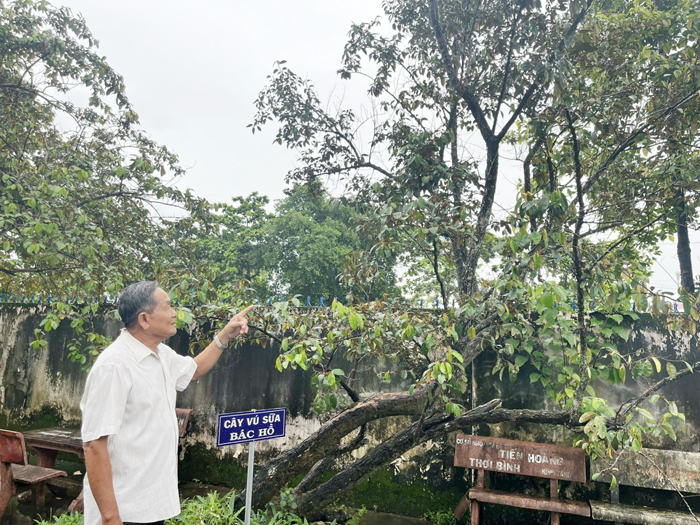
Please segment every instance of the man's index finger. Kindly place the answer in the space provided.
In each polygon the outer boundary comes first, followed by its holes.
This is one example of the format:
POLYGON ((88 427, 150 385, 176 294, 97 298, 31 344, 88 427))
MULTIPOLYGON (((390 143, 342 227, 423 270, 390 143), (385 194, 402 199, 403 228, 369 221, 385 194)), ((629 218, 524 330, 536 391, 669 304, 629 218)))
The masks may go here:
POLYGON ((254 304, 249 306, 240 312, 239 313, 238 315, 242 317, 244 316, 251 310, 256 306, 254 304))

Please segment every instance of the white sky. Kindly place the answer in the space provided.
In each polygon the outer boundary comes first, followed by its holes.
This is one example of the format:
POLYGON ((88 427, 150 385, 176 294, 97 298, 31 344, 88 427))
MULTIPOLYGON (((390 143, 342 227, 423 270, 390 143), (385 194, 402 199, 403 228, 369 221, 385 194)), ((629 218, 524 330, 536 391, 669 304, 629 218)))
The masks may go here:
MULTIPOLYGON (((366 105, 365 83, 356 78, 349 82, 342 81, 336 74, 351 22, 367 22, 382 14, 381 0, 264 0, 249 2, 237 0, 53 0, 53 4, 66 6, 82 14, 111 66, 124 77, 128 96, 140 117, 142 127, 159 143, 166 145, 179 155, 182 165, 190 169, 180 185, 213 202, 226 202, 235 196, 246 196, 255 191, 275 199, 282 197, 285 174, 294 166, 295 154, 272 142, 275 130, 274 123, 255 136, 245 126, 252 122, 255 110, 253 103, 277 60, 285 60, 294 72, 313 81, 322 100, 355 108, 366 105)), ((674 242, 662 243, 663 254, 656 265, 652 283, 657 288, 675 291, 678 269, 674 242)), ((503 160, 497 199, 502 207, 512 208, 513 185, 507 181, 521 177, 519 164, 503 160)), ((694 272, 700 273, 700 235, 691 232, 694 272)))
POLYGON ((277 60, 286 60, 293 71, 314 81, 320 93, 334 103, 343 95, 347 102, 359 102, 365 95, 356 82, 344 82, 336 75, 351 22, 369 21, 382 13, 380 0, 267 0, 248 2, 237 0, 173 0, 52 0, 57 5, 63 5, 84 16, 93 34, 100 42, 99 49, 114 69, 124 77, 128 96, 140 117, 141 126, 158 142, 176 152, 189 172, 181 185, 192 188, 194 193, 214 202, 228 201, 232 197, 257 191, 274 199, 282 197, 285 173, 293 166, 295 154, 272 142, 275 128, 272 124, 260 134, 253 135, 246 125, 252 122, 255 111, 253 103, 277 60))

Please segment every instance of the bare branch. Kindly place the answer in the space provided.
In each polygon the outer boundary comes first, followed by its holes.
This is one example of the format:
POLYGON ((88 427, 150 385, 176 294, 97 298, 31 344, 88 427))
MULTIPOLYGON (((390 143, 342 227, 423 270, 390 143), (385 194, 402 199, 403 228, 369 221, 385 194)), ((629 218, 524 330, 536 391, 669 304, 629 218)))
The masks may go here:
POLYGON ((467 104, 476 122, 478 128, 485 142, 489 143, 493 141, 494 135, 489 126, 482 109, 476 97, 460 80, 454 67, 440 22, 438 8, 436 0, 429 0, 430 18, 438 45, 449 80, 455 90, 460 94, 467 104))
POLYGON ((610 426, 616 428, 622 425, 622 421, 626 419, 628 415, 644 401, 656 392, 665 386, 689 374, 700 371, 700 362, 694 364, 691 368, 687 368, 677 373, 673 376, 668 376, 650 386, 643 393, 623 404, 618 411, 610 426))

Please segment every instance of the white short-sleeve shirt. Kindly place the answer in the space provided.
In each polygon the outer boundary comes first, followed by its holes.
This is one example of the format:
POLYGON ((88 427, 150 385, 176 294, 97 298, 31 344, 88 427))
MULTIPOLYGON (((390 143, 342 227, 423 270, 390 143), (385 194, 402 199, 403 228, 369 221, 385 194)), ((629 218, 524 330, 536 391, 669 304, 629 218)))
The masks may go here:
MULTIPOLYGON (((84 443, 107 435, 115 496, 122 521, 137 522, 150 522, 164 520, 179 514, 180 510, 177 482, 178 423, 175 412, 176 394, 188 386, 197 368, 194 359, 180 355, 166 345, 160 344, 156 354, 123 329, 118 338, 99 355, 89 374, 80 406, 82 413, 82 439, 84 443)), ((86 474, 84 481, 85 525, 101 525, 102 520, 86 474)))

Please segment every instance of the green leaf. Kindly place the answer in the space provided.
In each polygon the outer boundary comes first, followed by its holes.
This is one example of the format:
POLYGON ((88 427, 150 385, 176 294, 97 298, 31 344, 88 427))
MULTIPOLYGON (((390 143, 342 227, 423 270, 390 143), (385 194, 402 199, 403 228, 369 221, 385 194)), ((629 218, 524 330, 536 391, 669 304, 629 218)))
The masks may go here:
POLYGON ((662 423, 662 428, 669 437, 674 441, 678 440, 677 439, 675 432, 672 426, 668 423, 662 423))
POLYGON ((521 355, 517 355, 515 359, 515 363, 518 367, 522 367, 528 360, 528 356, 521 355))
POLYGON ((612 332, 614 333, 626 341, 628 340, 629 334, 628 330, 623 327, 618 326, 615 326, 611 327, 612 332))
POLYGON ((555 302, 555 298, 553 294, 548 292, 541 295, 538 300, 539 303, 548 308, 550 308, 554 306, 555 302))
POLYGON ((676 368, 674 364, 670 362, 666 362, 666 370, 668 374, 668 376, 672 378, 676 376, 677 372, 676 368))
POLYGON ((640 441, 635 437, 632 442, 632 447, 635 452, 639 452, 640 451, 642 447, 640 441))
POLYGON ((678 416, 679 413, 678 410, 676 403, 673 401, 671 401, 668 406, 669 410, 670 413, 674 416, 678 416))
POLYGON ((553 308, 548 308, 544 311, 543 316, 548 325, 549 325, 553 324, 557 317, 560 311, 556 308, 552 307, 553 308))
POLYGON ((592 419, 596 416, 596 412, 587 412, 583 414, 582 414, 579 419, 579 423, 585 423, 590 420, 592 419))

